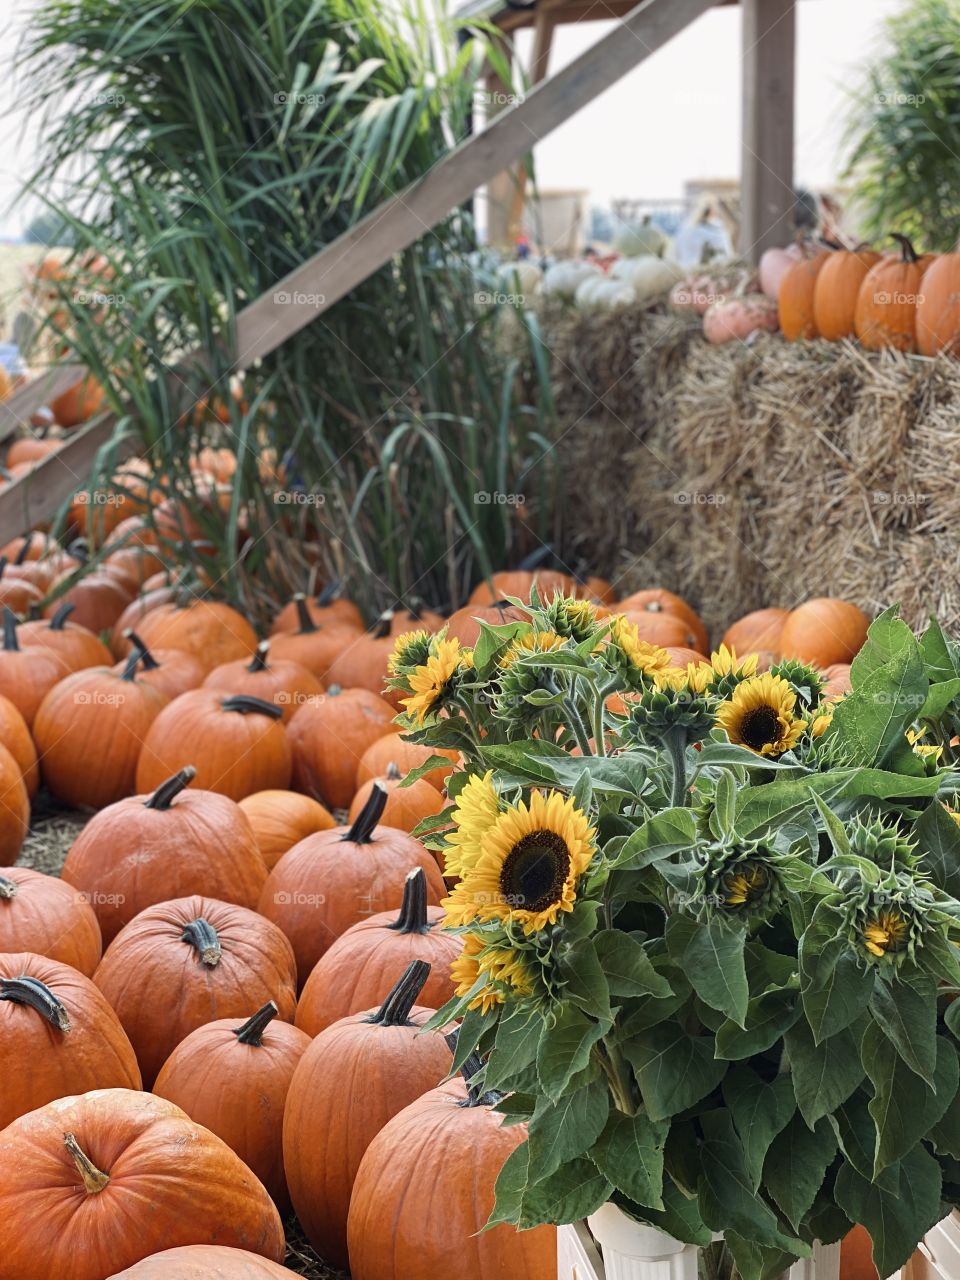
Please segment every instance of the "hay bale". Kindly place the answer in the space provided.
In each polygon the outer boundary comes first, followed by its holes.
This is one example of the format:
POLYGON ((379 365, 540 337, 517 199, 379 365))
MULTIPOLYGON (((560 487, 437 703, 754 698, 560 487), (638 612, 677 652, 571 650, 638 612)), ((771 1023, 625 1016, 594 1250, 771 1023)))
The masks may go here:
POLYGON ((816 594, 839 594, 872 611, 899 600, 909 621, 920 626, 932 610, 948 625, 960 624, 960 523, 960 362, 945 356, 932 360, 891 352, 868 354, 853 343, 786 343, 777 335, 762 335, 750 344, 707 345, 692 322, 646 307, 586 318, 554 306, 542 319, 564 417, 559 439, 570 486, 564 559, 611 572, 621 593, 656 584, 679 591, 698 607, 715 637, 742 612, 769 604, 791 605, 816 594), (586 475, 591 477, 592 500, 584 501, 586 475))

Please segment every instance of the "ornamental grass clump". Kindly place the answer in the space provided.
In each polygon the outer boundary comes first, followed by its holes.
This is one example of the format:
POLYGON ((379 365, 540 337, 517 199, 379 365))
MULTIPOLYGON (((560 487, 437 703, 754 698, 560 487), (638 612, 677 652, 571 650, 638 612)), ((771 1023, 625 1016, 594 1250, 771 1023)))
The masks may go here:
MULTIPOLYGON (((664 650, 639 640, 631 623, 569 600, 534 597, 518 621, 482 626, 471 651, 439 634, 397 647, 390 682, 404 709, 400 720, 413 742, 462 752, 463 768, 448 779, 449 807, 417 830, 446 863, 445 927, 463 940, 453 971, 456 993, 434 1022, 462 1021, 456 1065, 478 1052, 475 1086, 503 1092, 504 1124, 527 1123, 527 1137, 503 1165, 492 1220, 525 1228, 580 1219, 607 1202, 683 1241, 705 1247, 721 1231, 728 1262, 747 1280, 765 1280, 861 1223, 871 1235, 881 1276, 904 1264, 923 1234, 960 1202, 960 900, 960 845, 953 743, 960 728, 960 652, 934 621, 918 640, 893 609, 878 618, 851 669, 852 693, 824 704, 821 674, 797 660, 759 674, 756 660, 724 650, 681 670, 664 650)), ((431 756, 420 773, 447 760, 431 756)))

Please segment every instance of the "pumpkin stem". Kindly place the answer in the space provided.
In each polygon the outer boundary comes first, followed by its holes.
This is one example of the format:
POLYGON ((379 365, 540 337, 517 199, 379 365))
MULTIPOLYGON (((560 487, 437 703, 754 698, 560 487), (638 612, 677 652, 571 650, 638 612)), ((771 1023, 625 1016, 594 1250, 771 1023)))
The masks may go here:
POLYGON ((298 634, 310 634, 316 632, 318 628, 313 621, 308 608, 305 597, 302 593, 298 593, 293 599, 297 611, 299 627, 298 628, 298 634))
POLYGON ((0 556, 0 578, 1 580, 6 569, 9 562, 7 556, 0 556))
POLYGON ((18 891, 18 883, 0 875, 0 899, 9 900, 15 897, 18 891))
POLYGON ((159 785, 152 795, 144 802, 144 806, 151 809, 164 811, 169 809, 173 801, 190 783, 195 778, 197 771, 194 766, 190 765, 185 767, 159 785))
POLYGON ((137 669, 142 657, 140 650, 134 648, 128 658, 127 663, 121 675, 121 679, 128 681, 133 681, 136 675, 137 669))
POLYGON ((0 979, 0 999, 27 1006, 39 1013, 53 1026, 65 1033, 72 1029, 68 1014, 64 1005, 45 984, 33 977, 23 975, 19 977, 0 979))
POLYGON ((55 631, 64 631, 66 623, 70 615, 75 609, 76 605, 65 600, 57 609, 50 622, 49 629, 55 631))
POLYGON ((341 839, 345 841, 357 844, 365 844, 371 842, 373 832, 382 816, 387 800, 387 792, 380 784, 375 782, 369 797, 353 824, 341 839))
POLYGON ((327 696, 339 696, 342 692, 342 686, 335 683, 328 686, 326 692, 327 696))
POLYGON ((410 1013, 431 971, 430 963, 419 959, 411 962, 401 977, 392 989, 377 1012, 366 1019, 369 1023, 384 1026, 401 1026, 410 1025, 410 1013))
POLYGON ((233 1032, 239 1042, 256 1047, 262 1046, 262 1038, 265 1030, 279 1012, 277 1004, 271 1000, 263 1006, 242 1025, 233 1032))
MULTIPOLYGON (((467 1098, 457 1104, 462 1107, 495 1106, 506 1096, 498 1090, 484 1090, 474 1081, 485 1066, 484 1060, 477 1051, 472 1051, 461 1065, 460 1070, 467 1088, 467 1098)), ((456 1057, 458 1047, 459 1029, 444 1035, 452 1054, 456 1057)))
POLYGON ((232 695, 224 700, 221 704, 222 711, 237 712, 241 714, 262 714, 279 721, 283 714, 281 708, 264 700, 251 695, 232 695))
POLYGON ((431 927, 428 919, 427 900, 427 889, 425 873, 421 866, 409 871, 405 881, 402 903, 397 920, 386 927, 401 934, 430 933, 431 927))
POLYGON ((392 620, 395 615, 393 610, 385 610, 379 617, 374 625, 370 630, 369 635, 371 638, 378 639, 384 638, 390 634, 390 628, 392 620))
POLYGON ((891 237, 899 246, 901 250, 901 261, 905 263, 916 263, 919 259, 917 254, 910 240, 905 236, 899 233, 892 233, 891 237))
POLYGON ((33 532, 31 531, 25 535, 23 542, 14 560, 14 564, 18 566, 22 565, 27 558, 33 539, 33 532))
POLYGON ((203 964, 211 968, 217 967, 221 959, 222 951, 218 935, 215 929, 201 916, 185 925, 181 936, 181 940, 190 944, 196 949, 203 964))
POLYGON ((541 565, 552 555, 553 551, 552 547, 548 544, 544 544, 539 547, 530 553, 521 561, 517 567, 517 571, 526 572, 533 571, 541 565))
POLYGON ((250 663, 246 669, 251 673, 257 673, 269 670, 267 663, 266 658, 269 647, 269 641, 263 641, 259 643, 250 663))
POLYGON ((316 596, 316 604, 320 607, 327 607, 338 597, 341 583, 337 580, 333 580, 324 587, 316 596))
POLYGON ((19 646, 16 629, 17 621, 15 616, 8 606, 3 607, 3 646, 5 651, 19 651, 19 646))
POLYGON ((84 1187, 88 1194, 96 1194, 102 1191, 110 1182, 110 1176, 98 1169, 89 1159, 80 1147, 74 1134, 68 1132, 64 1137, 64 1143, 71 1155, 75 1165, 83 1181, 84 1187))
POLYGON ((145 644, 136 632, 131 629, 126 629, 123 634, 125 639, 129 641, 139 653, 144 670, 151 670, 158 669, 160 664, 150 652, 145 644))
POLYGON ((399 781, 401 778, 401 774, 398 765, 392 761, 388 764, 385 776, 389 781, 399 781))

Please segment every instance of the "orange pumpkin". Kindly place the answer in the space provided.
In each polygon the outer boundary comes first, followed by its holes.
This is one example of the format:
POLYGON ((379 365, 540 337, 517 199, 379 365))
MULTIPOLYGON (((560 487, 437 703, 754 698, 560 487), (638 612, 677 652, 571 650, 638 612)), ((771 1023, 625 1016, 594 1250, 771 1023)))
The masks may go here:
POLYGON ((468 605, 490 606, 508 597, 518 597, 524 604, 529 603, 534 585, 542 601, 549 602, 556 594, 567 595, 575 594, 576 583, 570 574, 558 571, 540 569, 532 570, 521 569, 494 573, 489 581, 479 583, 468 598, 468 605))
POLYGON ((268 873, 247 817, 231 799, 212 791, 186 789, 196 773, 192 766, 167 779, 152 794, 129 797, 111 805, 92 818, 70 848, 61 873, 65 881, 80 890, 96 911, 105 944, 111 942, 118 932, 144 908, 169 900, 199 894, 255 909, 268 873))
MULTIPOLYGON (((288 1092, 284 1121, 283 1150, 289 1190, 300 1223, 317 1252, 340 1267, 347 1264, 347 1220, 353 1182, 365 1151, 385 1123, 447 1074, 452 1062, 450 1049, 440 1033, 423 1034, 420 1030, 433 1011, 415 1004, 430 966, 414 959, 379 1008, 339 1020, 315 1037, 301 1060, 288 1092)), ((419 1272, 401 1269, 394 1275, 409 1277, 419 1272)), ((467 1248, 467 1236, 458 1245, 467 1248)))
POLYGON ((367 807, 350 827, 339 827, 308 836, 282 857, 271 872, 261 894, 258 910, 281 929, 293 945, 302 986, 320 958, 348 928, 375 913, 401 907, 408 873, 419 865, 425 872, 429 901, 437 905, 447 890, 433 856, 411 835, 379 824, 387 794, 376 786, 367 807))
POLYGON ((787 269, 781 279, 778 297, 778 312, 781 329, 786 340, 811 339, 818 337, 814 313, 814 294, 818 276, 831 255, 832 250, 824 249, 796 262, 787 269))
POLYGON ((385 691, 389 660, 394 650, 396 639, 393 634, 379 634, 379 630, 353 637, 352 641, 343 646, 331 663, 326 676, 330 683, 351 689, 365 689, 392 702, 392 696, 385 691))
POLYGON ((110 665, 113 655, 95 633, 76 623, 68 620, 76 607, 74 603, 67 601, 61 603, 47 622, 37 620, 23 624, 17 632, 21 646, 41 645, 58 654, 63 660, 70 673, 91 667, 110 665))
MULTIPOLYGON (((502 1116, 493 1108, 502 1095, 481 1093, 457 1079, 425 1093, 389 1120, 368 1145, 354 1180, 347 1227, 350 1274, 354 1280, 391 1280, 395 1277, 442 1275, 452 1256, 457 1258, 457 1280, 491 1280, 495 1277, 522 1276, 526 1280, 555 1280, 557 1273, 557 1230, 547 1225, 520 1232, 505 1223, 484 1231, 494 1205, 494 1184, 505 1161, 527 1136, 523 1124, 502 1125, 502 1116), (456 1194, 437 1197, 432 1187, 458 1188, 456 1194)), ((481 1062, 473 1058, 464 1070, 475 1072, 481 1062)))
POLYGON ((93 908, 63 880, 23 867, 11 866, 0 871, 0 953, 31 952, 69 966, 88 977, 92 976, 101 958, 102 948, 100 929, 93 908))
POLYGON ((382 817, 383 824, 410 832, 426 817, 440 813, 447 803, 437 789, 422 777, 405 786, 404 777, 396 763, 391 761, 383 775, 369 780, 360 785, 351 803, 348 817, 350 822, 354 822, 370 798, 374 787, 379 785, 387 794, 387 800, 382 817))
POLYGON ((203 1243, 242 1246, 279 1262, 286 1247, 280 1217, 263 1186, 224 1142, 188 1118, 178 1107, 154 1095, 126 1089, 105 1089, 64 1098, 22 1116, 0 1134, 0 1214, 10 1233, 2 1261, 8 1275, 19 1280, 102 1280, 167 1246, 203 1243), (35 1231, 40 1204, 56 1229, 35 1231))
POLYGON ((310 797, 296 792, 283 790, 264 790, 245 797, 238 802, 251 825, 257 845, 268 870, 272 870, 282 856, 307 836, 336 827, 336 821, 326 808, 310 797))
POLYGON ((199 896, 162 902, 139 913, 110 943, 93 979, 114 1008, 135 1049, 146 1089, 151 1088, 158 1072, 172 1051, 190 1032, 216 1018, 247 1016, 250 1006, 275 1001, 282 1019, 292 1023, 296 1004, 296 963, 289 942, 275 925, 247 908, 199 896))
POLYGON ((30 802, 23 776, 18 762, 7 748, 0 745, 0 866, 10 866, 16 861, 29 828, 30 814, 30 802))
POLYGON ((50 690, 37 711, 33 727, 44 783, 59 800, 72 807, 101 808, 133 793, 141 749, 150 728, 167 701, 163 693, 137 678, 138 656, 134 655, 121 675, 107 668, 88 668, 68 676, 50 690))
POLYGON ((343 619, 331 614, 321 621, 315 621, 308 610, 305 600, 301 595, 294 599, 300 615, 298 629, 274 633, 271 643, 271 651, 275 660, 295 660, 319 678, 326 677, 333 663, 341 653, 362 637, 362 633, 350 623, 344 623, 343 619))
POLYGON ((111 1276, 108 1280, 210 1280, 215 1277, 219 1280, 290 1280, 296 1273, 268 1259, 252 1253, 245 1249, 213 1245, 193 1245, 169 1249, 154 1254, 111 1276))
POLYGON ((6 607, 16 614, 22 616, 26 616, 33 606, 39 604, 42 597, 41 591, 27 576, 16 572, 7 573, 8 562, 0 557, 0 606, 6 607))
POLYGON ((851 691, 852 687, 850 676, 850 663, 839 663, 828 666, 825 671, 826 681, 823 688, 822 697, 826 700, 842 696, 851 691))
POLYGON ((141 1079, 135 1053, 113 1009, 90 979, 69 966, 32 953, 10 954, 0 954, 0 1073, 5 1084, 0 1093, 0 1130, 27 1113, 67 1095, 98 1089, 121 1088, 140 1089, 141 1079))
POLYGON ((872 267, 881 260, 881 255, 865 246, 852 250, 838 250, 828 256, 816 278, 813 299, 813 319, 817 334, 827 340, 835 341, 855 335, 855 316, 859 292, 864 279, 872 267))
POLYGON ((907 237, 895 235, 900 247, 900 254, 883 257, 869 270, 860 287, 855 312, 855 333, 862 346, 869 350, 879 350, 888 346, 901 351, 913 351, 915 347, 916 308, 925 272, 931 261, 929 257, 919 258, 907 237))
POLYGON ((171 603, 162 605, 146 614, 138 626, 139 635, 153 649, 174 648, 185 649, 202 661, 208 671, 226 662, 253 656, 257 647, 257 637, 250 623, 238 611, 223 603, 203 600, 182 606, 171 603))
POLYGON ((296 1025, 312 1037, 339 1020, 375 1005, 379 997, 399 978, 413 960, 423 960, 431 967, 419 998, 430 1008, 441 1008, 454 994, 455 986, 451 974, 451 964, 461 953, 463 940, 440 927, 445 915, 443 908, 428 905, 426 877, 419 866, 408 874, 400 909, 379 913, 355 924, 339 937, 315 965, 303 988, 297 1008, 296 1025))
POLYGON ((316 600, 307 600, 303 595, 297 595, 280 610, 271 628, 271 635, 298 630, 303 624, 304 616, 317 627, 323 627, 335 622, 357 632, 364 631, 364 620, 359 608, 351 601, 337 594, 338 586, 334 584, 317 595, 316 600))
POLYGON ((32 726, 38 709, 49 690, 70 673, 62 658, 53 651, 42 646, 33 646, 20 650, 16 617, 6 606, 3 610, 3 646, 0 655, 0 694, 12 702, 22 715, 28 727, 32 726))
MULTIPOLYGON (((174 586, 168 584, 149 587, 150 580, 144 584, 144 590, 126 606, 111 630, 110 646, 115 658, 122 659, 128 655, 131 647, 131 636, 147 613, 175 600, 177 591, 174 586)), ((204 675, 207 669, 204 663, 204 675)))
POLYGON ((457 638, 463 648, 472 648, 476 643, 480 635, 480 624, 485 623, 492 626, 504 625, 515 621, 528 622, 528 615, 519 608, 502 599, 490 605, 468 605, 452 614, 447 622, 447 639, 457 638))
POLYGON ((213 669, 202 683, 204 687, 231 694, 250 694, 278 707, 286 724, 300 706, 323 695, 324 686, 314 674, 301 664, 289 659, 276 658, 269 653, 269 642, 262 642, 250 661, 242 659, 227 663, 213 669))
POLYGON ((397 636, 414 631, 422 630, 432 633, 438 632, 444 624, 445 620, 442 615, 436 612, 413 608, 392 610, 382 617, 389 627, 389 635, 397 636))
POLYGON ((49 407, 59 425, 66 428, 74 427, 86 422, 104 407, 106 398, 103 388, 90 374, 51 401, 49 407))
POLYGON ((377 739, 394 730, 394 710, 385 700, 367 689, 344 689, 331 684, 321 702, 304 705, 297 710, 287 729, 292 756, 292 778, 294 787, 319 800, 329 809, 348 808, 354 794, 357 768, 364 751, 377 739))
POLYGON ((705 653, 709 652, 709 641, 706 629, 699 616, 686 601, 671 592, 658 588, 638 591, 622 599, 618 606, 618 611, 633 614, 640 612, 655 614, 665 614, 677 617, 685 622, 696 643, 690 646, 697 651, 705 653))
POLYGON ((750 612, 731 625, 724 634, 722 642, 728 649, 732 649, 739 656, 763 652, 777 652, 783 627, 789 614, 789 610, 783 608, 771 607, 750 612))
POLYGON ((29 729, 20 711, 10 699, 0 695, 0 742, 14 758, 20 770, 28 796, 31 800, 36 793, 39 783, 39 770, 35 746, 29 729))
MULTIPOLYGON (((133 593, 124 583, 102 571, 92 571, 77 581, 44 610, 44 616, 53 618, 64 603, 71 603, 74 607, 73 619, 76 624, 84 627, 96 635, 111 630, 128 605, 133 593)), ((70 571, 54 579, 53 588, 59 587, 73 577, 74 572, 70 571)))
POLYGON ((276 1022, 277 1005, 271 1000, 238 1027, 235 1019, 216 1020, 194 1030, 175 1048, 158 1075, 152 1091, 180 1107, 192 1119, 222 1139, 263 1183, 282 1215, 290 1211, 290 1202, 283 1165, 282 1132, 286 1099, 293 1075, 310 1043, 310 1036, 288 1023, 276 1022))
POLYGON ((364 752, 358 764, 356 782, 357 788, 374 778, 383 776, 391 763, 395 763, 403 775, 418 768, 433 755, 447 756, 451 762, 449 766, 438 767, 423 775, 423 779, 441 791, 459 759, 459 754, 456 750, 432 748, 408 741, 398 733, 388 733, 374 741, 364 752))
POLYGON ((697 636, 686 620, 672 613, 650 611, 646 609, 636 610, 618 610, 630 622, 636 624, 640 640, 663 647, 682 647, 700 651, 697 636))
POLYGON ((915 319, 916 348, 921 355, 931 356, 944 351, 954 355, 960 354, 960 252, 941 254, 923 274, 922 293, 917 303, 915 319))
POLYGON ((151 792, 174 773, 195 763, 197 772, 192 785, 199 789, 214 791, 235 800, 264 789, 287 789, 291 779, 291 750, 283 727, 281 708, 245 694, 226 696, 214 689, 199 688, 183 694, 168 704, 150 727, 143 740, 136 773, 137 788, 142 792, 151 792))
MULTIPOLYGON (((138 653, 140 658, 140 680, 161 691, 170 701, 182 694, 198 688, 203 684, 205 677, 205 665, 189 651, 177 649, 160 649, 155 651, 148 649, 137 633, 127 630, 127 636, 132 649, 138 653)), ((122 660, 112 668, 118 672, 124 669, 126 661, 122 660)))
POLYGON ((798 659, 823 669, 837 663, 847 663, 856 655, 866 639, 870 618, 861 609, 847 601, 831 598, 815 598, 804 603, 791 611, 783 626, 778 647, 780 656, 798 659))

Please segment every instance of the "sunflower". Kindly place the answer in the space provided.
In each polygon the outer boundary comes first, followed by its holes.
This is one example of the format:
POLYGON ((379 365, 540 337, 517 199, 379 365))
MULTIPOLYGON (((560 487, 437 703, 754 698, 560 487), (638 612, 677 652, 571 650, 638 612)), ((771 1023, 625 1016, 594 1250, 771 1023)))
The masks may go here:
POLYGON ((702 663, 688 663, 687 668, 673 667, 654 676, 655 684, 658 689, 670 688, 676 691, 685 691, 695 695, 702 694, 707 690, 712 678, 712 671, 709 665, 702 663))
POLYGON ((932 743, 924 743, 925 730, 907 729, 905 735, 915 754, 924 759, 931 758, 938 764, 943 752, 943 746, 932 743))
POLYGON ((717 715, 717 722, 733 744, 742 745, 763 756, 776 757, 793 747, 803 731, 805 722, 794 717, 796 694, 783 678, 766 673, 746 680, 737 686, 729 700, 720 705, 717 715))
POLYGON ((522 801, 500 814, 480 836, 480 854, 444 903, 448 928, 495 919, 519 924, 527 935, 556 922, 560 913, 572 911, 577 894, 577 883, 595 853, 595 831, 571 799, 557 792, 532 791, 529 806, 522 801))
POLYGON ((562 647, 565 638, 551 631, 545 632, 536 632, 531 629, 517 638, 507 649, 500 661, 501 669, 507 669, 520 659, 536 653, 552 652, 562 647))
POLYGON ((811 737, 815 739, 821 737, 831 725, 833 717, 833 711, 817 713, 810 722, 809 728, 811 737))
POLYGON ((482 836, 497 818, 499 811, 499 799, 492 781, 492 771, 488 771, 483 777, 475 776, 470 778, 459 794, 453 816, 455 830, 448 838, 448 844, 444 854, 445 859, 444 872, 447 877, 459 879, 475 865, 480 853, 482 836))
POLYGON ((738 660, 736 652, 722 643, 718 649, 711 654, 709 668, 716 677, 737 676, 746 679, 755 676, 759 659, 756 653, 748 655, 742 660, 738 660))
POLYGON ((474 934, 466 934, 463 939, 464 949, 451 966, 451 975, 456 986, 455 993, 459 997, 468 994, 482 974, 488 979, 487 984, 469 1004, 469 1010, 479 1009, 484 1016, 495 1006, 503 1004, 510 995, 530 995, 534 991, 530 975, 521 957, 509 949, 488 946, 483 939, 474 934))
POLYGON ((863 944, 873 956, 881 958, 892 952, 900 951, 907 944, 909 931, 907 922, 899 912, 887 909, 879 911, 865 922, 861 932, 863 944))
POLYGON ((415 668, 427 662, 432 636, 426 630, 416 630, 402 635, 397 638, 393 651, 388 660, 388 670, 391 675, 397 675, 415 668))
POLYGON ((408 714, 422 724, 431 710, 439 704, 450 690, 451 682, 459 670, 473 666, 472 650, 462 650, 458 639, 438 639, 425 663, 418 666, 409 676, 410 696, 401 700, 408 714))
POLYGON ((546 608, 546 617, 555 632, 566 638, 571 638, 578 644, 598 631, 601 625, 601 619, 596 605, 588 600, 557 596, 546 608))
POLYGON ((751 905, 766 894, 770 886, 770 877, 768 869, 760 862, 742 864, 730 870, 721 879, 724 905, 733 907, 751 905))
POLYGON ((608 650, 613 649, 615 662, 619 656, 621 662, 617 665, 624 665, 630 673, 636 676, 652 678, 673 668, 674 664, 670 656, 664 648, 640 639, 637 625, 630 622, 620 614, 612 619, 610 628, 608 650))

